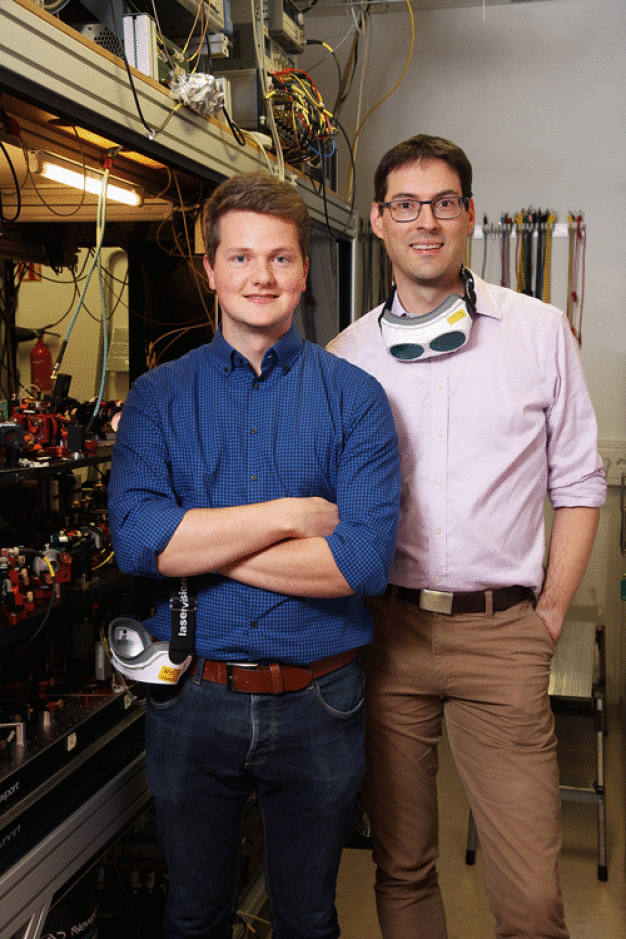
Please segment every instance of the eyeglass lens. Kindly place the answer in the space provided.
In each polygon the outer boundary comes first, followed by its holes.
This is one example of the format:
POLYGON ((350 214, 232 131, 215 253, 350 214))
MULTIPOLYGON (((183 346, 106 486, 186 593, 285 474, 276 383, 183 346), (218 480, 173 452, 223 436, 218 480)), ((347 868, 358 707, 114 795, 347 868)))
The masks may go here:
POLYGON ((387 203, 392 218, 397 221, 412 221, 418 218, 423 205, 430 205, 434 216, 439 219, 450 219, 458 217, 461 213, 462 206, 464 201, 463 197, 451 196, 427 201, 405 199, 387 203))

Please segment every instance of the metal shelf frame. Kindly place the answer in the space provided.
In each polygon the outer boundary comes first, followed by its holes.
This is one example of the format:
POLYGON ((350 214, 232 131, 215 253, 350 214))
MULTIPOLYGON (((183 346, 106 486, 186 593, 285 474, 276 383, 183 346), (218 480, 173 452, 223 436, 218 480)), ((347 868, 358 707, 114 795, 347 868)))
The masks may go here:
MULTIPOLYGON (((0 0, 0 87, 37 106, 46 108, 83 126, 177 169, 214 182, 240 172, 250 172, 267 166, 261 151, 251 142, 243 147, 238 145, 228 127, 217 120, 201 116, 182 106, 167 120, 175 104, 167 89, 152 79, 133 69, 134 82, 143 115, 148 125, 157 129, 166 124, 152 139, 140 120, 123 61, 37 7, 32 0, 0 0)), ((292 168, 287 168, 302 194, 313 219, 329 225, 344 237, 353 238, 356 232, 356 214, 345 201, 327 189, 325 201, 309 178, 292 168)))
POLYGON ((0 939, 38 939, 56 891, 62 888, 73 876, 97 860, 112 842, 144 812, 151 800, 144 776, 145 757, 141 754, 81 806, 77 811, 46 837, 0 878, 0 906, 3 910, 0 925, 0 939))

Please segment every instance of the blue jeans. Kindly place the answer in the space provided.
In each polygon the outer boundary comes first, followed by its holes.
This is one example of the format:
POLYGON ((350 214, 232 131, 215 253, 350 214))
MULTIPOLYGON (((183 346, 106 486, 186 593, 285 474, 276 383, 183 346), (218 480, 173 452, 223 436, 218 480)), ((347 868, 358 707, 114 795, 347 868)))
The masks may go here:
POLYGON ((155 799, 159 845, 170 875, 164 939, 230 939, 232 932, 238 880, 240 822, 249 795, 256 790, 263 813, 266 835, 266 878, 275 939, 337 939, 339 932, 335 903, 336 881, 342 850, 350 832, 356 795, 364 770, 363 674, 358 660, 314 681, 302 691, 276 695, 255 695, 233 691, 213 682, 188 678, 176 698, 160 703, 148 698, 146 724, 147 780, 155 799))

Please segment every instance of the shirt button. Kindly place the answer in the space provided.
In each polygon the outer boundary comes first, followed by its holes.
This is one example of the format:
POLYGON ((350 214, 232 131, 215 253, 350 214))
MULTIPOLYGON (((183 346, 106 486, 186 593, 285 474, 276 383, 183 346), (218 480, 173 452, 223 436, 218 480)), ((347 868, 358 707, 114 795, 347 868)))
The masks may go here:
POLYGON ((436 528, 435 527, 434 532, 436 535, 440 535, 441 534, 441 530, 440 528, 436 528))
POLYGON ((441 581, 441 577, 440 575, 436 575, 435 577, 435 581, 436 583, 440 583, 441 581))
POLYGON ((257 432, 258 432, 256 427, 252 427, 250 431, 251 434, 257 434, 257 432))
POLYGON ((437 382, 436 387, 436 388, 440 390, 443 386, 441 382, 437 382))
POLYGON ((438 430, 436 434, 437 438, 441 438, 442 436, 442 431, 438 430))
POLYGON ((251 627, 254 628, 258 628, 258 621, 252 621, 251 623, 251 627))
POLYGON ((435 484, 438 486, 442 485, 441 484, 441 480, 442 479, 438 478, 435 480, 435 484))
POLYGON ((254 382, 252 386, 252 387, 254 390, 258 390, 259 388, 259 382, 254 382))
POLYGON ((255 481, 258 479, 257 474, 250 474, 250 480, 255 481))

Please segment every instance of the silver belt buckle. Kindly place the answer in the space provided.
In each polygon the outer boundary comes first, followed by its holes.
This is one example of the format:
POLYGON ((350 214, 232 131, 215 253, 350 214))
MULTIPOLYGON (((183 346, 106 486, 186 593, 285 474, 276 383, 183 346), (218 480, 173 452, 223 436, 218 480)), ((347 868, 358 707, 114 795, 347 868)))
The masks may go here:
POLYGON ((226 662, 226 673, 227 677, 226 686, 229 691, 235 691, 234 684, 234 668, 243 668, 254 669, 258 667, 258 663, 253 663, 247 662, 243 663, 239 662, 226 662))
POLYGON ((442 614, 451 615, 454 594, 450 592, 439 591, 427 589, 421 589, 420 594, 419 607, 423 610, 442 614))

